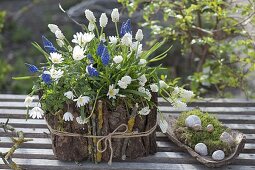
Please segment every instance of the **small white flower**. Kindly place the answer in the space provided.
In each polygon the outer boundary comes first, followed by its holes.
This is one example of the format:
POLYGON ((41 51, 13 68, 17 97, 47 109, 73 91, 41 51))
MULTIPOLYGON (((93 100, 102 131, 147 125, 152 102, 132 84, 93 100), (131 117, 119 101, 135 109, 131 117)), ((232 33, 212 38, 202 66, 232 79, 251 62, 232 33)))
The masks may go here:
POLYGON ((100 26, 101 27, 106 27, 107 23, 108 23, 108 19, 105 13, 102 13, 99 20, 100 26))
POLYGON ((162 133, 166 133, 168 128, 168 124, 166 120, 165 119, 161 120, 160 118, 159 124, 160 128, 162 132, 162 133))
POLYGON ((81 32, 76 33, 74 36, 73 34, 74 40, 73 38, 72 42, 81 46, 82 47, 83 47, 88 43, 95 37, 94 33, 84 33, 84 34, 81 32))
POLYGON ((149 90, 147 89, 146 88, 145 93, 145 94, 148 96, 144 98, 149 101, 150 101, 152 96, 149 90))
POLYGON ((74 95, 72 91, 67 91, 69 92, 65 92, 64 95, 66 97, 69 99, 73 100, 75 96, 74 95))
POLYGON ((88 30, 91 32, 95 29, 95 25, 93 23, 89 22, 88 26, 88 30))
POLYGON ((139 92, 144 93, 146 92, 146 89, 143 87, 139 87, 138 90, 139 92))
POLYGON ((159 83, 160 84, 160 88, 168 88, 169 86, 164 82, 166 81, 160 80, 159 83))
POLYGON ((135 36, 135 39, 140 42, 141 40, 142 42, 143 37, 143 33, 141 29, 138 29, 138 30, 135 36))
POLYGON ((128 84, 125 82, 121 80, 119 80, 117 84, 118 84, 120 88, 125 89, 127 88, 128 84))
POLYGON ((117 57, 116 55, 113 59, 113 61, 117 64, 122 62, 123 61, 123 57, 119 55, 117 57))
POLYGON ((149 107, 145 107, 141 109, 138 113, 138 114, 143 115, 148 115, 149 114, 151 110, 150 111, 149 107))
POLYGON ((119 13, 117 8, 114 8, 111 14, 112 21, 114 22, 118 22, 119 20, 119 13))
POLYGON ((27 96, 25 99, 24 104, 26 107, 30 107, 31 103, 33 102, 34 98, 33 96, 27 96))
POLYGON ((63 120, 66 121, 73 121, 74 116, 71 114, 73 113, 67 112, 63 115, 63 120))
POLYGON ((139 63, 137 64, 142 65, 147 63, 148 62, 144 59, 140 59, 139 63))
POLYGON ((130 76, 125 76, 121 78, 121 81, 123 81, 129 85, 131 83, 132 79, 130 76))
POLYGON ((60 31, 60 30, 58 26, 54 24, 48 24, 48 28, 49 28, 51 32, 55 34, 56 31, 60 31))
POLYGON ((175 99, 172 103, 173 107, 178 110, 182 110, 186 109, 187 105, 187 104, 183 102, 178 99, 176 101, 175 99))
POLYGON ((29 116, 33 118, 33 119, 37 118, 38 119, 42 118, 42 117, 44 113, 44 112, 41 108, 37 107, 35 107, 29 112, 29 116))
POLYGON ((174 92, 173 90, 172 95, 176 96, 177 95, 179 94, 181 90, 180 89, 177 85, 174 89, 174 92))
POLYGON ((50 53, 49 59, 53 62, 51 63, 57 64, 62 63, 64 59, 63 60, 62 54, 56 53, 58 52, 52 52, 54 53, 50 53))
POLYGON ((116 99, 116 95, 119 93, 119 89, 115 89, 113 84, 109 86, 109 89, 107 95, 109 98, 110 99, 111 98, 116 99))
POLYGON ((154 82, 154 84, 151 84, 150 87, 151 91, 154 92, 158 92, 159 88, 158 90, 158 84, 157 86, 154 82))
POLYGON ((110 43, 116 45, 118 40, 116 36, 109 36, 110 43))
POLYGON ((90 21, 88 22, 95 23, 96 21, 96 19, 92 11, 88 10, 87 8, 85 11, 85 17, 90 21))
POLYGON ((62 77, 64 72, 65 71, 60 70, 62 69, 57 70, 53 67, 55 66, 53 64, 52 67, 49 72, 50 72, 50 76, 54 79, 56 80, 62 77))
POLYGON ((57 30, 55 33, 56 38, 61 40, 65 39, 65 37, 61 31, 62 30, 57 30))
POLYGON ((136 57, 139 57, 143 51, 142 50, 142 44, 139 43, 141 42, 135 41, 137 42, 133 42, 130 47, 130 48, 132 51, 136 51, 136 57))
POLYGON ((77 99, 72 100, 78 102, 76 103, 77 107, 79 107, 83 106, 89 102, 90 101, 90 97, 86 96, 79 96, 81 97, 77 97, 79 98, 77 99))
POLYGON ((82 47, 78 46, 75 46, 73 50, 73 59, 76 60, 83 60, 81 59, 85 58, 85 53, 84 55, 85 51, 82 47))
POLYGON ((145 84, 147 81, 147 79, 145 75, 143 75, 138 78, 140 86, 145 86, 145 84))
POLYGON ((64 41, 60 39, 56 39, 56 41, 59 47, 63 47, 64 45, 64 41))
POLYGON ((132 35, 130 33, 126 33, 122 38, 121 41, 122 45, 129 46, 133 45, 132 44, 132 35))
POLYGON ((76 120, 78 124, 83 124, 87 123, 87 119, 82 120, 81 116, 77 117, 76 116, 76 120))
POLYGON ((182 89, 180 95, 180 97, 186 101, 187 102, 189 102, 194 95, 194 93, 193 92, 188 90, 182 89))

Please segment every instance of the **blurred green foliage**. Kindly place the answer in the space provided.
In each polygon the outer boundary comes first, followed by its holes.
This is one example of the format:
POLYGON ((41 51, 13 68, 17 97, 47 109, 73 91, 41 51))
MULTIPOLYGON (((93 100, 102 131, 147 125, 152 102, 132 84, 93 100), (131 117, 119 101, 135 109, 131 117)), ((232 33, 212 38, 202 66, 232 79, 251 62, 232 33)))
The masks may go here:
POLYGON ((121 3, 128 9, 130 15, 134 13, 137 9, 142 9, 144 22, 143 20, 141 25, 151 30, 151 44, 157 41, 161 38, 168 38, 169 42, 176 42, 173 47, 174 49, 176 44, 181 44, 182 69, 182 73, 186 74, 183 80, 187 79, 191 89, 198 95, 206 93, 209 90, 217 90, 221 96, 224 96, 227 89, 238 88, 244 91, 248 96, 247 79, 248 75, 255 70, 255 57, 254 44, 251 36, 245 29, 246 24, 255 24, 254 13, 254 5, 255 1, 247 1, 247 3, 236 3, 220 0, 205 0, 201 1, 195 0, 182 0, 178 1, 170 0, 156 0, 148 2, 143 0, 117 0, 121 3))

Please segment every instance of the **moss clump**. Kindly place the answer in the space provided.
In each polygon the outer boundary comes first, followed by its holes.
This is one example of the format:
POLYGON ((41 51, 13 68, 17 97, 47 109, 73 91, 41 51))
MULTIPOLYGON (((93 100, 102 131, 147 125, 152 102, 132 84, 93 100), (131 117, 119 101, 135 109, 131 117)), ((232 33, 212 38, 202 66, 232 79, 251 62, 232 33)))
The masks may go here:
POLYGON ((199 109, 195 109, 190 111, 181 113, 178 119, 174 128, 175 135, 176 135, 178 139, 187 145, 194 149, 195 145, 198 143, 203 143, 207 146, 209 155, 213 155, 212 154, 215 150, 219 150, 219 149, 224 151, 226 156, 233 152, 234 146, 230 146, 226 143, 221 141, 220 138, 221 134, 225 131, 229 131, 231 129, 228 129, 221 124, 222 123, 218 121, 218 119, 208 113, 204 113, 200 110, 199 109), (196 115, 201 119, 202 125, 202 130, 198 131, 196 131, 192 129, 185 126, 185 122, 186 118, 190 115, 196 115), (206 128, 208 124, 212 124, 214 128, 213 132, 208 132, 206 128))

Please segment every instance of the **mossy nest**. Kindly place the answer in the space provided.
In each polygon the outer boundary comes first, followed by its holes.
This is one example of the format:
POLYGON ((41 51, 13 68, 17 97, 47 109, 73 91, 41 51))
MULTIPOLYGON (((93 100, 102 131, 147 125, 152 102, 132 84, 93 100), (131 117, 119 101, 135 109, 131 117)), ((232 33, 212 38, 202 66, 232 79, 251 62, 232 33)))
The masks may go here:
POLYGON ((212 155, 213 152, 217 150, 223 150, 226 156, 230 155, 234 150, 234 144, 230 145, 226 143, 221 141, 220 138, 221 135, 224 131, 229 132, 231 130, 223 126, 221 122, 216 118, 208 113, 204 113, 200 110, 199 109, 195 109, 187 112, 182 112, 178 118, 174 128, 174 132, 176 136, 180 141, 194 149, 195 145, 198 143, 203 143, 207 146, 209 155, 212 155), (196 131, 192 128, 188 128, 185 126, 185 122, 186 118, 190 115, 197 115, 201 120, 202 130, 196 131), (213 132, 208 132, 206 128, 208 124, 212 124, 214 128, 213 132))

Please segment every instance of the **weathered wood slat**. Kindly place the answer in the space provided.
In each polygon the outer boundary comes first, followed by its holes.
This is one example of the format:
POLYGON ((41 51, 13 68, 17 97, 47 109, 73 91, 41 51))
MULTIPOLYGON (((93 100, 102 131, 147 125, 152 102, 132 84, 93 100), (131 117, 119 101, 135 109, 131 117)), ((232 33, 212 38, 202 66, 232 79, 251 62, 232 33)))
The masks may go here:
MULTIPOLYGON (((14 156, 14 161, 28 169, 45 169, 49 170, 54 169, 117 169, 174 169, 178 170, 195 169, 209 169, 204 166, 199 164, 196 160, 191 157, 185 152, 170 141, 168 139, 165 135, 160 132, 157 132, 157 137, 158 153, 151 156, 130 161, 122 162, 114 162, 112 166, 102 163, 96 165, 88 162, 84 163, 80 166, 72 162, 61 162, 56 160, 51 149, 51 142, 49 138, 49 132, 43 119, 37 120, 30 119, 25 122, 25 117, 26 109, 23 102, 26 95, 6 95, 0 94, 0 122, 4 122, 10 117, 10 124, 14 126, 18 130, 22 130, 27 138, 32 138, 33 140, 22 145, 21 149, 18 149, 14 156)), ((222 168, 224 170, 231 169, 235 170, 240 169, 246 170, 255 169, 255 100, 223 99, 208 99, 196 101, 188 105, 188 111, 198 105, 203 111, 211 112, 214 115, 227 126, 233 129, 239 130, 246 134, 247 142, 243 151, 233 164, 222 168)), ((5 152, 12 144, 11 140, 8 137, 12 135, 12 133, 4 133, 0 128, 0 151, 5 152)), ((176 110, 161 98, 159 98, 160 109, 163 113, 178 116, 181 111, 176 110)), ((0 169, 7 168, 0 159, 0 169)), ((38 97, 36 96, 36 98, 32 105, 33 106, 37 106, 38 97)))

